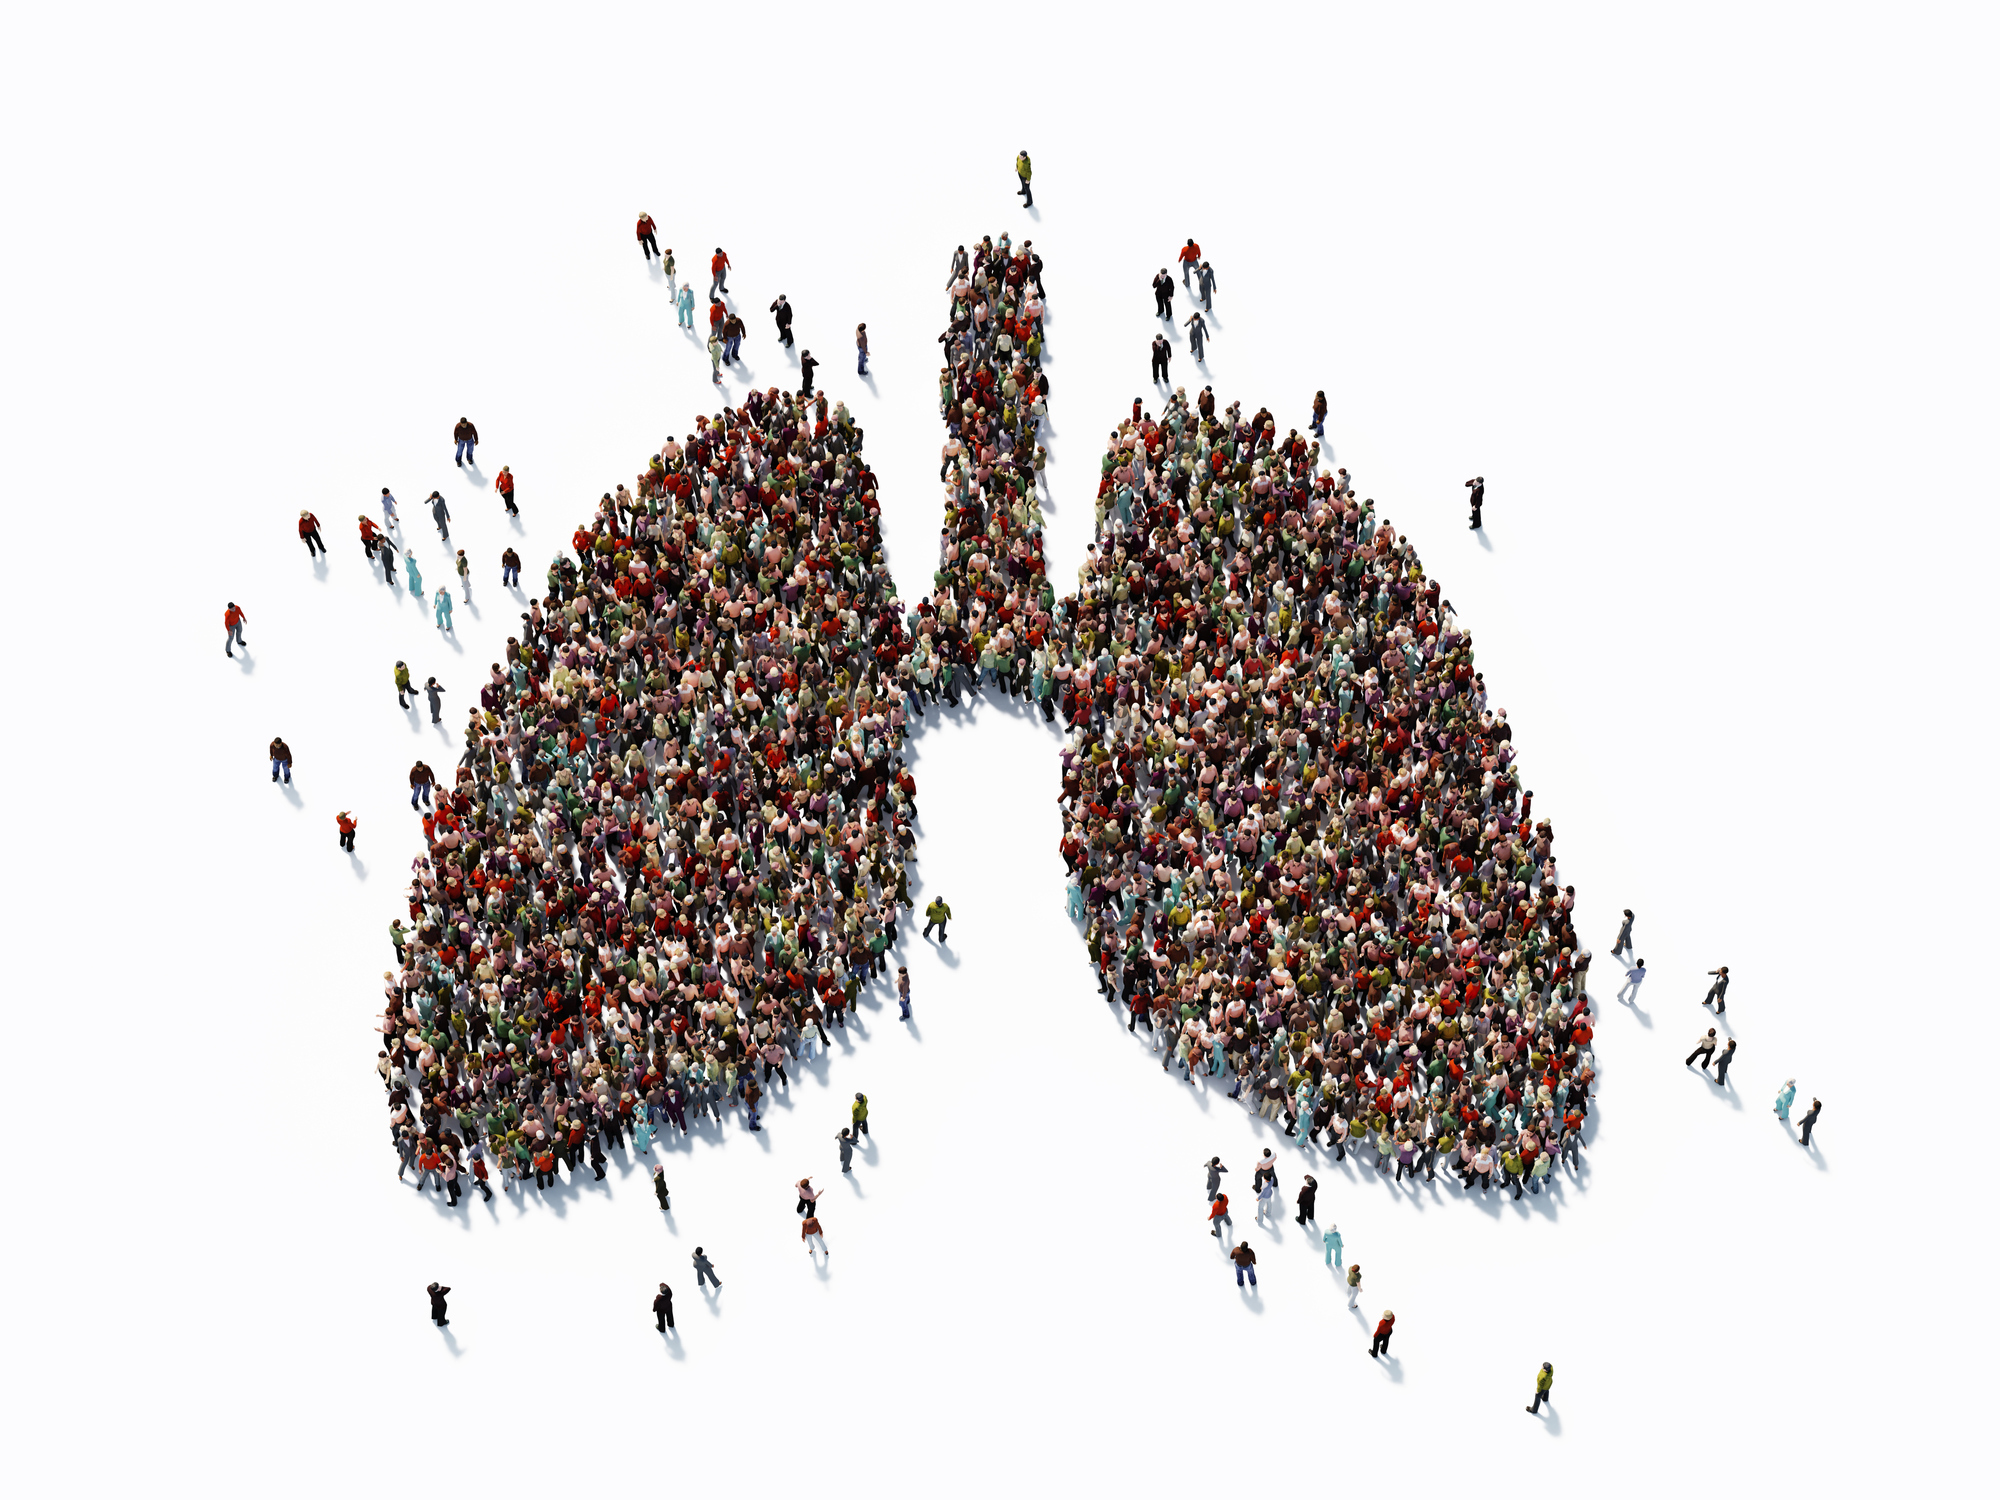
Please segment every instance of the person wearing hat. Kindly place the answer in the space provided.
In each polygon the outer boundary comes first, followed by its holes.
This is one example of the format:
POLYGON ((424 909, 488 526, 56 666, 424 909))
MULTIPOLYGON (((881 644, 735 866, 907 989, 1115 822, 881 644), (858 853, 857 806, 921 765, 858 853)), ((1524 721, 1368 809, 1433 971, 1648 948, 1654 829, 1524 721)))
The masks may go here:
POLYGON ((1553 1370, 1552 1363, 1544 1361, 1536 1377, 1535 1396, 1533 1404, 1525 1409, 1529 1414, 1538 1414, 1540 1407, 1546 1402, 1552 1405, 1550 1394, 1553 1381, 1553 1370))
POLYGON ((448 1324, 446 1298, 452 1289, 434 1281, 426 1287, 430 1303, 430 1313, 434 1324, 441 1327, 448 1324))
POLYGON ((1033 202, 1031 186, 1032 166, 1028 151, 1024 149, 1018 153, 1015 168, 1019 182, 1017 196, 1024 198, 1024 207, 1033 208, 1033 202))
POLYGON ((656 1328, 663 1333, 675 1327, 673 1311, 673 1295, 668 1284, 662 1281, 658 1286, 658 1292, 652 1304, 656 1317, 656 1328))
POLYGON ((770 306, 769 310, 773 313, 780 344, 786 348, 793 348, 795 343, 791 330, 793 319, 793 311, 785 295, 781 292, 770 306))
POLYGON ((1395 1315, 1392 1311, 1385 1309, 1376 1327, 1370 1352, 1372 1358, 1377 1358, 1388 1349, 1390 1338, 1394 1331, 1395 1315))
POLYGON ((307 509, 302 509, 299 514, 298 527, 298 535, 308 548, 309 556, 324 556, 327 551, 316 517, 307 509))
POLYGON ((654 256, 660 253, 656 238, 656 225, 650 214, 642 211, 636 222, 636 238, 641 248, 644 259, 649 266, 654 256))
POLYGON ((1465 486, 1470 490, 1470 529, 1477 530, 1482 528, 1482 512, 1484 488, 1483 476, 1477 476, 1465 482, 1465 486))
POLYGON ((461 417, 454 426, 455 460, 458 466, 463 467, 469 462, 473 462, 474 450, 478 441, 478 436, 476 428, 467 417, 461 417))

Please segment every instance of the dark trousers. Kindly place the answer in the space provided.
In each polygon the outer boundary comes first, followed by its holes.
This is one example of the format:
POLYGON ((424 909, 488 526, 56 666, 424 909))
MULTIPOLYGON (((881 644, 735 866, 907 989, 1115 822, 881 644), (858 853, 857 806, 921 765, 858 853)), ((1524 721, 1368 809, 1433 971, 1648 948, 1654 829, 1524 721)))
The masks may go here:
POLYGON ((659 255, 659 249, 654 235, 649 233, 638 237, 645 258, 649 261, 655 256, 659 255))
POLYGON ((697 1280, 698 1290, 705 1282, 712 1283, 718 1291, 721 1287, 719 1279, 713 1272, 704 1268, 697 1267, 697 1280))
POLYGON ((484 1201, 491 1202, 492 1198, 490 1187, 485 1179, 474 1177, 474 1184, 480 1192, 484 1201))
POLYGON ((353 852, 355 847, 355 832, 351 830, 340 832, 340 847, 349 852, 353 852))
POLYGON ((1394 1329, 1378 1334, 1374 1338, 1371 1348, 1371 1356, 1378 1356, 1387 1351, 1394 1329))
POLYGON ((1017 195, 1023 197, 1025 201, 1025 206, 1032 207, 1033 203, 1031 187, 1029 179, 1021 179, 1017 195))
POLYGON ((1709 1067, 1713 1054, 1709 1051, 1699 1048, 1690 1053, 1684 1064, 1693 1064, 1697 1058, 1701 1059, 1701 1066, 1705 1070, 1709 1067))
POLYGON ((302 535, 302 539, 307 546, 310 555, 325 555, 327 550, 319 530, 315 528, 302 535))
POLYGON ((1548 1393, 1538 1389, 1535 1395, 1534 1402, 1530 1409, 1531 1414, 1538 1413, 1539 1409, 1544 1402, 1548 1400, 1548 1393))
POLYGON ((656 1324, 658 1331, 664 1332, 676 1326, 670 1310, 664 1310, 656 1313, 656 1324))

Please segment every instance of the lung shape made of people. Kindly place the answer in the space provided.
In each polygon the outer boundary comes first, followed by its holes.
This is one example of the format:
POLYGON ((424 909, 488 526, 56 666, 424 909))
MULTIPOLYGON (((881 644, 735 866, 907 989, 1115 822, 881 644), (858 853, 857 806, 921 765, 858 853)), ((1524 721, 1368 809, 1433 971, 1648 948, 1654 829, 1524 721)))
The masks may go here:
POLYGON ((585 524, 487 686, 455 784, 424 819, 428 851, 409 890, 410 931, 385 1010, 392 1124, 406 1162, 491 1154, 502 1169, 544 1185, 626 1136, 756 1123, 763 1089, 882 973, 906 912, 916 786, 901 756, 912 710, 991 690, 1024 696, 1063 731, 1063 862, 1103 993, 1131 1009, 1188 1080, 1222 1085, 1305 1143, 1367 1140, 1386 1162, 1436 1143, 1474 1165, 1532 1173, 1589 1107, 1589 1009, 1573 978, 1569 893, 1556 887, 1549 825, 1531 823, 1504 721, 1484 712, 1465 632, 1404 539, 1318 469, 1318 451, 1259 414, 1191 408, 1182 393, 1120 422, 1100 466, 1097 537, 1073 594, 1059 599, 1047 574, 1039 500, 1042 306, 1029 262, 1001 238, 956 277, 938 402, 947 429, 946 522, 932 593, 906 612, 883 557, 876 480, 849 412, 827 398, 756 391, 659 452, 585 524))

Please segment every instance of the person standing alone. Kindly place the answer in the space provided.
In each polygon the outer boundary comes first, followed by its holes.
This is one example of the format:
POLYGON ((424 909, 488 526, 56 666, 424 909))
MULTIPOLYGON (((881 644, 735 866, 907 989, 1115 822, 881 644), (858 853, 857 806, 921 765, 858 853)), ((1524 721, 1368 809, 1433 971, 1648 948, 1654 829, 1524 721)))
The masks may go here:
POLYGON ((1551 1362, 1544 1362, 1536 1378, 1535 1396, 1533 1404, 1525 1410, 1530 1414, 1538 1414, 1540 1407, 1546 1402, 1552 1405, 1550 1394, 1553 1381, 1553 1370, 1551 1362))
POLYGON ((468 418, 461 417, 454 428, 454 439, 456 447, 455 460, 458 466, 463 467, 468 463, 473 461, 474 450, 478 441, 477 429, 468 418))
POLYGON ((435 1325, 442 1327, 448 1323, 446 1298, 452 1289, 433 1281, 427 1288, 430 1304, 430 1314, 435 1325))
POLYGON ((1018 153, 1015 168, 1020 184, 1016 194, 1025 200, 1024 207, 1033 208, 1031 184, 1032 166, 1028 151, 1024 149, 1018 153))
POLYGON ((1476 477, 1465 482, 1470 492, 1469 498, 1470 508, 1470 522, 1469 529, 1478 530, 1483 528, 1482 512, 1484 489, 1483 477, 1476 477))
POLYGON ((673 1312, 673 1295, 668 1284, 663 1282, 658 1284, 658 1293, 653 1302, 657 1329, 663 1333, 675 1327, 673 1312))
POLYGON ((247 618, 246 613, 233 601, 229 601, 224 615, 225 633, 225 654, 233 659, 233 644, 245 644, 247 653, 247 644, 243 635, 243 626, 247 618))

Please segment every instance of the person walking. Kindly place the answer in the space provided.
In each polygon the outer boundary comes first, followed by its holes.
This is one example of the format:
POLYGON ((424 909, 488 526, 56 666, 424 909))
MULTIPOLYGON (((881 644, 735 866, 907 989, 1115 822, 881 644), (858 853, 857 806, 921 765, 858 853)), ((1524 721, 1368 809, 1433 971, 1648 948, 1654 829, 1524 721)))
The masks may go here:
POLYGON ((247 652, 247 643, 243 634, 243 627, 248 615, 233 601, 229 601, 224 614, 225 636, 225 655, 233 659, 233 644, 244 644, 247 652))
POLYGON ((791 330, 794 317, 793 311, 785 295, 781 291, 768 309, 773 314, 779 342, 784 348, 794 348, 794 340, 791 330))
POLYGON ((725 363, 740 364, 740 347, 747 330, 745 325, 739 315, 732 311, 725 318, 722 329, 725 363))
POLYGON ((854 1139, 850 1128, 842 1128, 835 1137, 839 1152, 840 1166, 843 1174, 852 1174, 852 1156, 854 1148, 854 1139))
POLYGON ((521 569, 521 560, 517 552, 510 546, 504 550, 501 558, 503 586, 518 589, 521 569))
POLYGON ((449 544, 448 524, 450 517, 447 503, 439 492, 434 490, 430 497, 430 510, 442 540, 449 544))
POLYGON ((810 1257, 816 1252, 831 1255, 826 1245, 821 1224, 814 1214, 810 1213, 802 1221, 801 1238, 810 1257))
POLYGON ((415 691, 409 670, 403 661, 399 660, 395 664, 393 675, 400 708, 407 710, 409 706, 408 696, 415 691))
POLYGON ((336 820, 339 831, 339 845, 342 850, 353 854, 355 847, 355 837, 358 825, 351 812, 344 809, 336 814, 336 820))
POLYGON ((455 457, 456 464, 461 467, 474 461, 474 451, 479 440, 476 428, 469 418, 461 417, 454 427, 455 457))
MULTIPOLYGON (((386 532, 376 531, 371 538, 366 539, 373 549, 373 554, 380 562, 383 569, 384 581, 395 587, 394 560, 398 548, 386 532)), ((372 528, 372 522, 368 525, 372 528)))
POLYGON ((669 288, 671 294, 675 291, 676 271, 675 253, 672 247, 666 247, 662 257, 662 265, 665 281, 669 288))
POLYGON ((898 966, 896 986, 900 1007, 900 1019, 906 1021, 911 1020, 911 989, 907 966, 898 966))
POLYGON ((1738 1044, 1736 1038, 1731 1038, 1715 1057, 1715 1081, 1718 1086, 1726 1086, 1727 1072, 1733 1061, 1738 1044))
POLYGON ((653 258, 659 254, 659 250, 656 238, 656 225, 650 214, 642 211, 636 222, 636 235, 644 260, 649 266, 653 258))
POLYGON ((515 502, 515 480, 510 467, 504 464, 495 481, 495 487, 501 498, 507 514, 513 517, 519 517, 520 513, 515 502))
POLYGON ((1796 1096, 1796 1080, 1788 1078, 1778 1095, 1774 1107, 1774 1114, 1790 1126, 1789 1110, 1796 1096))
POLYGON ((1210 263, 1205 260, 1201 262, 1196 278, 1196 288, 1204 310, 1212 311, 1212 294, 1216 284, 1216 278, 1210 263))
POLYGON ((927 920, 922 936, 928 939, 933 928, 937 928, 940 942, 948 942, 948 933, 947 926, 952 914, 951 909, 941 896, 928 903, 925 913, 927 920))
POLYGON ((1698 1041, 1695 1048, 1684 1062, 1684 1066, 1690 1066, 1700 1057, 1702 1069, 1707 1070, 1719 1044, 1715 1028, 1711 1027, 1698 1041))
POLYGON ((1151 345, 1151 376, 1156 384, 1165 384, 1169 382, 1169 363, 1171 355, 1171 347, 1163 335, 1156 335, 1151 345))
POLYGON ((1276 1185, 1274 1179, 1265 1179, 1257 1189, 1256 1195, 1257 1205, 1253 1221, 1261 1224, 1266 1222, 1266 1214, 1275 1214, 1276 1185))
POLYGON ((704 1284, 711 1283, 718 1291, 722 1286, 712 1263, 706 1255, 703 1247, 697 1246, 692 1257, 692 1263, 697 1272, 697 1285, 699 1290, 704 1284))
POLYGON ((1704 1007, 1713 1006, 1714 1012, 1719 1016, 1726 1011, 1726 992, 1729 982, 1729 968, 1725 965, 1707 972, 1715 979, 1702 1003, 1704 1007))
POLYGON ((1393 1311, 1385 1309, 1376 1327, 1370 1352, 1373 1359, 1388 1351, 1389 1342, 1394 1330, 1395 1318, 1393 1311))
POLYGON ((1209 333, 1207 325, 1200 310, 1196 309, 1186 321, 1184 326, 1188 329, 1192 356, 1199 362, 1203 361, 1205 356, 1205 341, 1209 333))
POLYGON ((1240 1289, 1244 1284, 1247 1275, 1249 1286, 1254 1289, 1257 1283, 1255 1268, 1256 1254, 1246 1241, 1240 1243, 1230 1254, 1230 1260, 1234 1263, 1236 1270, 1236 1283, 1240 1289))
POLYGON ((1228 1171, 1218 1157, 1211 1157, 1206 1166, 1206 1186, 1208 1200, 1212 1203, 1216 1198, 1220 1190, 1220 1177, 1228 1171))
POLYGON ((1482 529, 1482 512, 1484 489, 1483 476, 1478 476, 1465 482, 1465 486, 1470 490, 1470 522, 1469 529, 1477 530, 1482 529))
POLYGON ((431 1318, 435 1325, 442 1327, 449 1323, 446 1300, 452 1288, 433 1281, 426 1288, 429 1297, 431 1318))
POLYGON ((1167 268, 1161 268, 1152 283, 1155 296, 1156 316, 1165 319, 1172 319, 1172 278, 1167 268))
POLYGON ((1208 1216, 1212 1237, 1222 1239, 1222 1226, 1226 1224, 1233 1228, 1233 1219, 1228 1210, 1229 1204, 1228 1194, 1217 1192, 1211 1200, 1208 1216))
MULTIPOLYGON (((441 701, 446 691, 433 675, 427 678, 424 690, 430 710, 432 724, 441 724, 441 701)), ((446 595, 445 600, 447 620, 449 616, 449 599, 446 595)))
POLYGON ((1020 183, 1016 194, 1025 200, 1024 207, 1033 208, 1033 202, 1031 184, 1032 166, 1028 151, 1024 149, 1017 154, 1015 169, 1020 183))
POLYGON ((723 383, 720 371, 724 356, 724 346, 718 333, 711 333, 706 345, 712 367, 712 383, 719 386, 723 383))
POLYGON ((1617 993, 1617 998, 1628 1004, 1635 1004, 1637 995, 1646 975, 1645 961, 1639 958, 1633 967, 1628 969, 1625 981, 1617 993))
POLYGON ((1322 1233, 1322 1242, 1325 1255, 1325 1263, 1329 1268, 1340 1269, 1342 1264, 1343 1240, 1337 1225, 1331 1225, 1322 1233))
POLYGON ((1312 403, 1310 429, 1316 438, 1324 440, 1324 424, 1328 411, 1328 405, 1324 391, 1318 390, 1312 403))
POLYGON ((719 292, 727 294, 726 277, 731 265, 730 259, 722 247, 717 246, 711 260, 712 279, 709 294, 712 301, 719 292))
POLYGON ((1188 287, 1194 270, 1200 262, 1200 249, 1195 240, 1190 236, 1176 257, 1181 269, 1184 288, 1188 287))
POLYGON ((802 1177, 795 1186, 797 1201, 794 1212, 804 1215, 816 1212, 816 1203, 820 1194, 812 1187, 810 1177, 802 1177))
POLYGON ((320 531, 317 519, 309 510, 303 509, 299 512, 298 535, 308 548, 309 556, 323 556, 327 554, 327 549, 320 531))
POLYGON ((271 779, 274 783, 280 781, 281 771, 284 784, 290 785, 292 777, 292 752, 282 737, 276 737, 270 742, 269 753, 271 764, 271 779))
POLYGON ((658 1286, 658 1292, 651 1306, 656 1316, 656 1328, 661 1334, 675 1328, 673 1309, 673 1294, 668 1284, 662 1281, 658 1286))
POLYGON ((861 1137, 870 1135, 869 1118, 869 1103, 865 1093, 857 1092, 850 1110, 853 1135, 857 1144, 861 1137))
POLYGON ((694 329, 693 311, 695 304, 695 295, 692 290, 692 284, 688 283, 681 286, 675 300, 677 312, 677 326, 690 330, 694 329))
POLYGON ((433 597, 436 626, 441 631, 452 632, 451 618, 453 611, 453 604, 447 588, 440 586, 433 597))
POLYGON ((1622 954, 1630 955, 1634 953, 1632 933, 1635 918, 1632 909, 1623 909, 1623 919, 1611 953, 1614 958, 1622 954))
POLYGON ((670 1194, 664 1174, 664 1165, 655 1165, 653 1172, 653 1186, 659 1207, 662 1212, 671 1212, 670 1194))
POLYGON ((455 569, 460 580, 463 592, 463 602, 470 603, 470 584, 471 568, 464 549, 457 549, 455 561, 455 569))
POLYGON ((804 398, 814 394, 814 373, 820 362, 813 358, 809 350, 801 350, 800 361, 802 383, 799 395, 804 398))
POLYGON ((1313 1176, 1306 1174, 1296 1199, 1298 1212, 1294 1221, 1302 1226, 1315 1219, 1317 1183, 1313 1176))
POLYGON ((381 507, 383 515, 384 528, 400 532, 400 525, 398 503, 388 487, 384 486, 381 490, 381 507))
POLYGON ((405 551, 404 560, 407 582, 413 597, 421 600, 424 593, 422 576, 413 553, 405 551))
POLYGON ((1532 1415, 1537 1414, 1544 1403, 1552 1404, 1550 1393, 1553 1381, 1553 1368, 1551 1363, 1544 1361, 1536 1377, 1534 1402, 1524 1410, 1532 1415))
POLYGON ((1811 1107, 1801 1119, 1801 1130, 1799 1142, 1802 1146, 1810 1147, 1812 1132, 1821 1112, 1821 1101, 1814 1097, 1811 1107))
POLYGON ((858 376, 864 377, 868 374, 867 365, 869 349, 865 322, 857 324, 856 341, 858 359, 857 372, 858 376))
POLYGON ((1348 1307, 1351 1311, 1356 1308, 1362 1281, 1362 1268, 1357 1263, 1348 1269, 1346 1281, 1348 1289, 1348 1307))
MULTIPOLYGON (((409 783, 412 790, 411 806, 414 811, 418 808, 420 798, 425 805, 431 805, 435 775, 425 762, 418 760, 413 765, 409 773, 409 783)), ((433 677, 429 682, 436 683, 433 677)))

